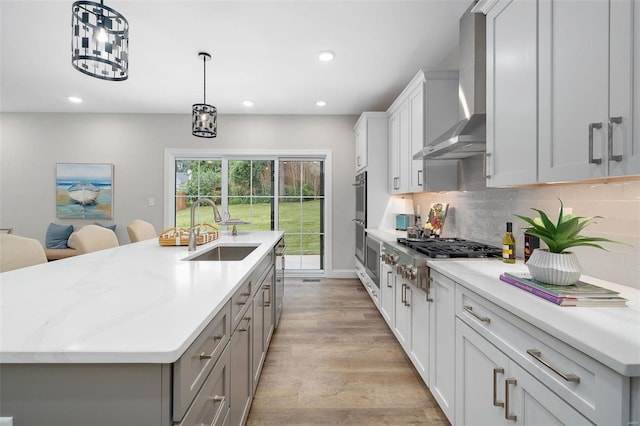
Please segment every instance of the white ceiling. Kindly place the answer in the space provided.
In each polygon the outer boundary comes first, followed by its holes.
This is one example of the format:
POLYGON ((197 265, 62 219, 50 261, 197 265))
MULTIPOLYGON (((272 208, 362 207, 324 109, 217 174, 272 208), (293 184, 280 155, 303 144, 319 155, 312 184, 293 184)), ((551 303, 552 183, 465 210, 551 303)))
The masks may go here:
POLYGON ((378 1, 354 0, 224 1, 210 0, 190 1, 106 0, 105 4, 124 15, 130 24, 129 79, 122 82, 103 81, 78 72, 71 65, 71 1, 0 0, 0 112, 71 112, 190 113, 192 104, 203 101, 203 65, 196 53, 207 50, 213 57, 207 64, 207 102, 216 106, 219 114, 355 114, 367 110, 385 110, 419 69, 435 68, 457 51, 459 18, 472 0, 396 0, 378 1), (316 57, 319 50, 333 50, 337 54, 334 62, 322 63, 316 57), (80 97, 85 102, 75 105, 67 100, 68 95, 80 97), (248 98, 256 103, 251 109, 241 105, 248 98), (328 104, 321 109, 314 104, 318 100, 325 100, 328 104))

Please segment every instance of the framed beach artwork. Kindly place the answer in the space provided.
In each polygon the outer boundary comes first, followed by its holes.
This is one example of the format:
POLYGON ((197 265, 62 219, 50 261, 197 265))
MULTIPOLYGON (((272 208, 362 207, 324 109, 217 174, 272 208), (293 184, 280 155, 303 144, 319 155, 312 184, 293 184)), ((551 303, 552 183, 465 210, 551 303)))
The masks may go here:
POLYGON ((113 219, 113 165, 100 163, 56 163, 56 217, 63 219, 113 219))

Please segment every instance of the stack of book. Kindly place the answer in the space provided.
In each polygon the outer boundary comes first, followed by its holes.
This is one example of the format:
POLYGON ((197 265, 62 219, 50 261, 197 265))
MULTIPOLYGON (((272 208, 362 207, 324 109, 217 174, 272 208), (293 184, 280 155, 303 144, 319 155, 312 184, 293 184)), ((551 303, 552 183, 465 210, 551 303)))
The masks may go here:
POLYGON ((618 292, 580 281, 570 286, 562 286, 547 284, 535 280, 528 274, 524 273, 518 274, 506 272, 499 276, 502 281, 529 292, 544 299, 561 306, 588 307, 624 307, 627 303, 627 299, 620 297, 618 292))

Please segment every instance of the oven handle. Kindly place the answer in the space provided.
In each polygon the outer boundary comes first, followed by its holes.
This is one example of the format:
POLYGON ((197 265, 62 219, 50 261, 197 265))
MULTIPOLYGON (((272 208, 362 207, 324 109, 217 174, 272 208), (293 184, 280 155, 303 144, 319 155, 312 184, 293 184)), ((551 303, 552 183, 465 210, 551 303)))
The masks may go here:
POLYGON ((351 220, 357 224, 362 225, 364 225, 364 221, 363 221, 359 219, 353 219, 351 220))

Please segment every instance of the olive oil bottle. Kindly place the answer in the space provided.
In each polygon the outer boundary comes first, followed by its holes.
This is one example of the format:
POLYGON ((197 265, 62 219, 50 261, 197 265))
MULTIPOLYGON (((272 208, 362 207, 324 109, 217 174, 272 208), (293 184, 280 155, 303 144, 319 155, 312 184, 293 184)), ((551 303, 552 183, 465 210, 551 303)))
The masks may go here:
POLYGON ((503 239, 503 262, 507 263, 511 263, 511 264, 516 262, 515 253, 515 238, 512 232, 512 222, 506 222, 506 232, 503 239))

